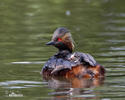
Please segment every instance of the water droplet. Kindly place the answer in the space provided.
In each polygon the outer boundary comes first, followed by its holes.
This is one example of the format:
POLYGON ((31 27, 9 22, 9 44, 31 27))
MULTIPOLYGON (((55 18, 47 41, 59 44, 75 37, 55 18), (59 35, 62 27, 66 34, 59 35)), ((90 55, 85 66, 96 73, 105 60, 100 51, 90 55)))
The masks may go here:
POLYGON ((64 13, 68 16, 72 15, 70 14, 72 13, 68 10, 64 13))

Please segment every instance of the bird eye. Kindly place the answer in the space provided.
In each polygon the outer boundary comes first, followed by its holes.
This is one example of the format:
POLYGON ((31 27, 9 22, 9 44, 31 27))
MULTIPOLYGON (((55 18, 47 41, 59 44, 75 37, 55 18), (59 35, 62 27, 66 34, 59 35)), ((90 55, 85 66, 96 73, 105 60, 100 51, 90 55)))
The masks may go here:
POLYGON ((57 39, 59 42, 63 40, 60 38, 57 39))

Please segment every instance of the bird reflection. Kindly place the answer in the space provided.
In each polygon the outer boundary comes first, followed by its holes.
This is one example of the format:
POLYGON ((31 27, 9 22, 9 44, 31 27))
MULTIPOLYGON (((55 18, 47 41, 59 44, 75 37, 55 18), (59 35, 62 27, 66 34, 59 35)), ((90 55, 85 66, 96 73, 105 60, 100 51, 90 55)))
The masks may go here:
POLYGON ((53 96, 54 97, 50 100, 64 100, 71 99, 69 100, 79 99, 97 99, 98 97, 96 95, 95 91, 93 91, 93 88, 100 86, 104 84, 104 77, 102 78, 84 79, 86 78, 82 79, 84 78, 78 78, 74 77, 76 78, 67 79, 60 77, 62 78, 58 77, 43 77, 43 81, 48 82, 48 88, 50 88, 54 90, 54 91, 49 93, 49 95, 53 96))

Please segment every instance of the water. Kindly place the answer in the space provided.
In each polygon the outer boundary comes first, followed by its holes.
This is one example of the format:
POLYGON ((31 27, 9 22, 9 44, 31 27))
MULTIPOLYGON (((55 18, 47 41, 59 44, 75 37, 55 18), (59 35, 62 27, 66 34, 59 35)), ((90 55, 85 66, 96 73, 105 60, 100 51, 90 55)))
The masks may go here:
POLYGON ((125 44, 125 5, 124 7, 125 1, 123 0, 51 0, 18 0, 20 1, 12 0, 1 0, 0 5, 0 69, 0 98, 5 99, 20 100, 18 99, 27 100, 35 99, 48 100, 91 100, 124 100, 125 96, 125 44), (105 66, 107 72, 106 75, 105 80, 81 80, 75 79, 70 81, 66 80, 55 79, 47 80, 42 79, 41 75, 39 74, 43 65, 47 60, 50 57, 57 51, 54 47, 49 47, 44 44, 49 41, 51 37, 53 32, 56 28, 62 26, 69 28, 75 41, 76 45, 75 51, 79 51, 92 54, 95 58, 101 65, 105 66))

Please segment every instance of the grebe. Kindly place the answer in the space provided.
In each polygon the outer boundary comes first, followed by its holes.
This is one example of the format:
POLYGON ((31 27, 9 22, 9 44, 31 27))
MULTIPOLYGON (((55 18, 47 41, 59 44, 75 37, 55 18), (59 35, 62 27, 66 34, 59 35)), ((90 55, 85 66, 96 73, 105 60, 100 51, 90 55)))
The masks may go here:
POLYGON ((73 53, 74 46, 73 41, 71 34, 69 30, 63 27, 59 27, 61 28, 57 28, 54 33, 51 41, 46 44, 47 45, 51 45, 56 47, 57 49, 58 47, 58 53, 51 57, 45 64, 42 69, 41 73, 43 76, 44 77, 52 77, 61 76, 67 78, 71 78, 75 77, 82 78, 95 78, 104 77, 105 71, 104 67, 97 63, 91 55, 89 54, 79 52, 75 52, 73 53))

